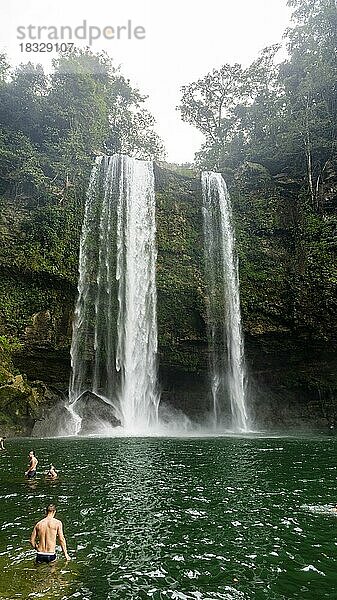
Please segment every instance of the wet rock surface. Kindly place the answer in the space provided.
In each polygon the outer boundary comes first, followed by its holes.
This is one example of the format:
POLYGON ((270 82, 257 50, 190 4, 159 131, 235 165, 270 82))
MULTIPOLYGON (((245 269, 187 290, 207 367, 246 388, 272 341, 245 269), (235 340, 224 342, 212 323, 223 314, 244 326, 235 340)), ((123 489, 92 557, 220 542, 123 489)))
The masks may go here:
POLYGON ((90 391, 85 391, 75 403, 74 408, 76 412, 82 419, 79 435, 84 435, 97 432, 105 428, 113 428, 121 426, 121 422, 116 416, 115 408, 107 401, 90 391))

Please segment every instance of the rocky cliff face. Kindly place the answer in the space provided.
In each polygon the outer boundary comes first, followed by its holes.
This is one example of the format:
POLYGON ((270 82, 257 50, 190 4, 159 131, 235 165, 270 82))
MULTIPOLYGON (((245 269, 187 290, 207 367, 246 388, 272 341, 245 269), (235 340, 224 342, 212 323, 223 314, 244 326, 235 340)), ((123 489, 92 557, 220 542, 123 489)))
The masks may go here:
POLYGON ((12 435, 30 435, 30 434, 35 423, 43 418, 44 407, 53 407, 60 399, 58 391, 46 386, 44 382, 36 380, 28 383, 26 376, 19 373, 12 361, 11 354, 19 349, 9 343, 4 336, 0 336, 0 419, 1 435, 5 436, 12 435))
MULTIPOLYGON (((321 208, 315 211, 302 200, 299 182, 288 181, 281 176, 274 178, 260 165, 246 164, 230 178, 230 188, 235 216, 240 264, 241 298, 248 364, 251 375, 251 394, 257 421, 262 426, 285 426, 302 423, 329 425, 336 419, 334 400, 337 388, 336 333, 335 263, 333 251, 335 247, 337 178, 329 180, 321 208)), ((16 434, 28 434, 35 420, 43 417, 43 406, 49 407, 67 389, 70 365, 69 354, 73 311, 77 280, 77 260, 84 199, 71 200, 63 206, 37 206, 33 198, 1 199, 0 316, 0 341, 16 340, 10 352, 13 362, 0 358, 6 372, 0 383, 0 431, 16 434), (36 379, 44 383, 32 384, 36 379)), ((199 178, 184 176, 156 167, 158 264, 157 269, 159 348, 160 376, 164 399, 189 414, 200 415, 208 406, 206 323, 201 201, 199 178)))
POLYGON ((303 190, 303 182, 292 180, 283 175, 272 177, 262 165, 247 163, 232 178, 232 196, 235 213, 240 262, 241 300, 246 339, 247 358, 253 380, 253 396, 260 422, 268 426, 275 423, 285 427, 316 425, 323 428, 333 425, 337 417, 336 394, 337 389, 336 324, 336 272, 337 172, 322 184, 320 205, 312 207, 303 190))

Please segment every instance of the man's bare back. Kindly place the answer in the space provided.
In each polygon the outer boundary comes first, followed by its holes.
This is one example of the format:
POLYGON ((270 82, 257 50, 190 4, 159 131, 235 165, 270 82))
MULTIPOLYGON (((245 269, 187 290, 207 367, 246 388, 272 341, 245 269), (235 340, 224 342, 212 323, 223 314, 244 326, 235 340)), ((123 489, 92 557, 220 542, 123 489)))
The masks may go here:
POLYGON ((55 505, 50 505, 47 509, 47 516, 36 524, 32 533, 30 540, 31 545, 37 550, 37 562, 50 562, 56 559, 56 555, 55 553, 57 536, 62 549, 66 560, 71 560, 67 552, 66 541, 63 532, 62 522, 54 517, 56 510, 55 505))

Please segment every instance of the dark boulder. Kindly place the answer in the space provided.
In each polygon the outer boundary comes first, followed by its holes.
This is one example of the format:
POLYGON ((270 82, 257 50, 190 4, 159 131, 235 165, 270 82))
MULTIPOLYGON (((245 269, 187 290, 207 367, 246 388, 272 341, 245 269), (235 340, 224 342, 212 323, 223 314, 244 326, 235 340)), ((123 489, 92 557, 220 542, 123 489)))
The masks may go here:
POLYGON ((100 433, 105 427, 112 428, 121 426, 121 421, 116 416, 116 410, 113 405, 103 398, 88 390, 86 391, 79 397, 74 405, 74 409, 81 418, 82 419, 81 428, 79 432, 80 435, 86 435, 92 433, 100 433))

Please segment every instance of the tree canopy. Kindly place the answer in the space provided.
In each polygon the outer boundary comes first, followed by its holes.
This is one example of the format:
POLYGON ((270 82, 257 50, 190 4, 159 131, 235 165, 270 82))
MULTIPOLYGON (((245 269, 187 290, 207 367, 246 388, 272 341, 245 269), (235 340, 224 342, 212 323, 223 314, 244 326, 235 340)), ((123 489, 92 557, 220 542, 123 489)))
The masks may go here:
POLYGON ((306 180, 313 207, 319 203, 319 186, 324 173, 337 160, 337 122, 336 117, 337 95, 337 10, 335 0, 288 0, 288 5, 293 8, 292 26, 284 33, 288 55, 284 62, 276 62, 280 44, 264 49, 258 57, 247 69, 238 64, 232 65, 226 64, 197 81, 183 87, 180 109, 183 120, 196 126, 205 136, 205 144, 197 155, 197 163, 203 168, 230 169, 245 161, 261 163, 274 174, 285 173, 306 180))
POLYGON ((11 70, 5 56, 0 54, 0 120, 1 124, 0 139, 0 193, 19 195, 31 195, 41 202, 63 202, 67 194, 74 193, 77 187, 85 184, 93 155, 104 153, 124 152, 139 158, 162 158, 164 152, 162 143, 154 130, 155 121, 146 108, 146 99, 120 72, 105 53, 95 54, 86 49, 59 56, 53 63, 52 74, 46 74, 41 65, 23 64, 11 70))

